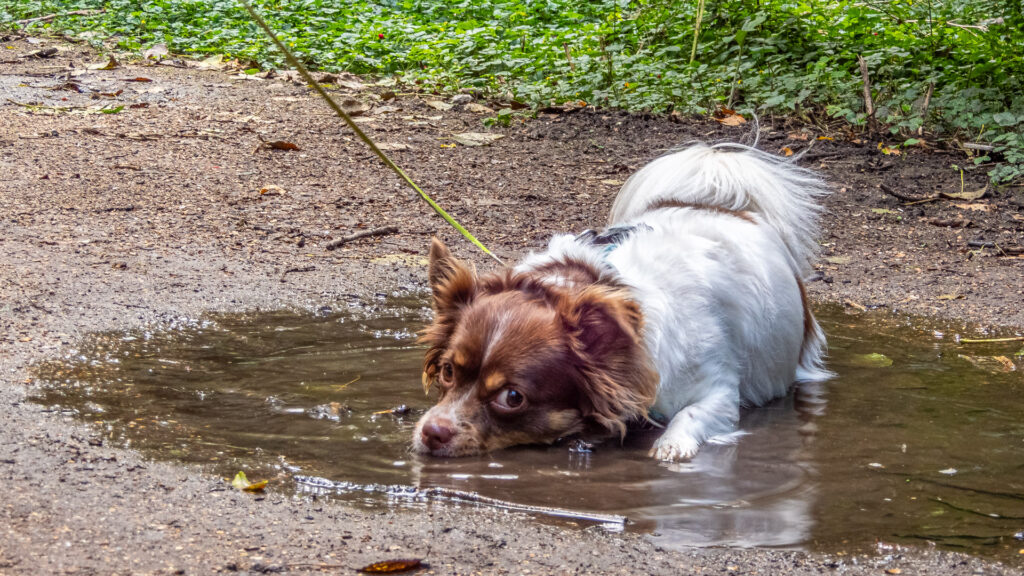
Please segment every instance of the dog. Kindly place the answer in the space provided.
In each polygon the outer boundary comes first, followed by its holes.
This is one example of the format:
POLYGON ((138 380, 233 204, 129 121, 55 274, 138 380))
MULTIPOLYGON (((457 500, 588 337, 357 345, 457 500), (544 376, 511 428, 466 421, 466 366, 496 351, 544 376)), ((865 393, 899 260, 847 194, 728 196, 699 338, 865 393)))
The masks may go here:
POLYGON ((426 347, 422 377, 425 389, 438 388, 439 402, 422 416, 414 430, 412 451, 442 457, 473 455, 521 444, 544 444, 568 437, 624 436, 629 424, 649 420, 665 428, 649 452, 657 460, 680 461, 692 458, 705 443, 735 441, 741 408, 759 406, 786 393, 794 382, 826 380, 831 374, 824 368, 825 337, 810 308, 802 280, 811 269, 825 184, 813 173, 776 156, 737 144, 695 145, 659 157, 630 177, 616 196, 605 231, 555 235, 544 252, 531 254, 515 267, 482 275, 458 259, 435 237, 429 251, 429 275, 435 318, 420 336, 426 347))

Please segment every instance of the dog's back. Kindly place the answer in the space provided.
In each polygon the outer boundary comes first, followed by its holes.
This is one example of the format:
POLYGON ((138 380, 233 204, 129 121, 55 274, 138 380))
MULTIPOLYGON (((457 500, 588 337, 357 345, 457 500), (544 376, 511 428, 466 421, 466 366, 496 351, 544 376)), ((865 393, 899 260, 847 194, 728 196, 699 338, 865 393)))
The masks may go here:
POLYGON ((779 234, 795 263, 795 271, 806 274, 815 253, 820 207, 818 200, 829 193, 824 184, 814 173, 795 166, 784 159, 755 149, 735 144, 721 144, 713 146, 697 144, 656 159, 629 178, 616 197, 609 218, 609 225, 614 226, 635 219, 653 206, 674 202, 738 212, 754 212, 779 234))
POLYGON ((651 451, 656 457, 669 460, 691 457, 703 442, 729 439, 738 419, 739 405, 759 405, 784 394, 795 380, 823 380, 831 374, 823 368, 824 336, 808 305, 802 279, 810 270, 815 251, 821 198, 828 193, 824 183, 811 172, 769 154, 738 145, 697 145, 660 157, 636 173, 624 185, 612 207, 609 226, 645 226, 644 231, 633 234, 607 257, 644 308, 646 341, 661 378, 652 413, 671 421, 651 451))

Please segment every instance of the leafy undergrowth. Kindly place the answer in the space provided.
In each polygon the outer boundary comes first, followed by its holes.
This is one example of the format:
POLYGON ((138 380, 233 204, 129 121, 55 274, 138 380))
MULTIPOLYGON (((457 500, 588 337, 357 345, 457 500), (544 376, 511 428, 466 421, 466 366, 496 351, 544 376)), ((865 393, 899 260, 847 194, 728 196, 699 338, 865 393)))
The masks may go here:
MULTIPOLYGON (((475 89, 539 105, 570 100, 627 109, 703 114, 721 106, 766 115, 794 116, 823 126, 839 120, 849 125, 882 130, 903 145, 924 145, 940 140, 951 143, 984 142, 973 161, 1000 183, 1024 178, 1024 18, 1020 2, 1000 0, 915 0, 843 2, 762 0, 758 3, 736 0, 597 0, 589 3, 555 0, 253 0, 256 6, 302 59, 325 70, 393 75, 435 90, 475 89), (858 57, 864 57, 875 114, 867 115, 858 57)), ((236 0, 0 0, 0 28, 17 27, 16 20, 75 11, 104 9, 103 13, 52 18, 22 25, 31 31, 51 29, 124 50, 139 50, 163 42, 174 52, 220 53, 278 68, 284 63, 236 0)))

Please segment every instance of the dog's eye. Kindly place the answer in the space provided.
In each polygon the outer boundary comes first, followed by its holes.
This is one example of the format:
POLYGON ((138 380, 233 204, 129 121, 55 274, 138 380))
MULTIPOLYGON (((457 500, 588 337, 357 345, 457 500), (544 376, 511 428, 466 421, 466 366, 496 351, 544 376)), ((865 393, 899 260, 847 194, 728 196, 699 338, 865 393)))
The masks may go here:
POLYGON ((441 378, 442 384, 446 385, 450 385, 453 383, 454 375, 454 370, 453 366, 450 362, 446 362, 442 365, 441 372, 441 378))
POLYGON ((516 389, 508 388, 504 388, 493 401, 493 402, 500 410, 511 411, 517 410, 523 406, 526 400, 524 395, 516 389))

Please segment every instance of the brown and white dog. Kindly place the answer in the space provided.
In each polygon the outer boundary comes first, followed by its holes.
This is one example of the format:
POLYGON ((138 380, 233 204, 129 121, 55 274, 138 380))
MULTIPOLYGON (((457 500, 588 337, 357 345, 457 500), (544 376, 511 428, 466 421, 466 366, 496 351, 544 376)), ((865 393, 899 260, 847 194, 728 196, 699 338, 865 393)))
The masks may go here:
POLYGON ((438 456, 471 455, 520 444, 549 443, 569 435, 624 435, 630 422, 647 419, 667 425, 650 452, 657 459, 678 460, 692 457, 703 443, 734 440, 741 407, 759 405, 786 393, 793 381, 827 379, 822 363, 825 339, 808 306, 802 281, 813 259, 820 197, 827 191, 817 176, 769 154, 736 145, 696 145, 657 159, 629 179, 618 194, 605 232, 554 236, 545 252, 530 255, 517 267, 479 276, 435 238, 430 249, 429 277, 436 316, 421 338, 429 347, 424 359, 423 384, 440 390, 439 402, 417 422, 412 449, 438 456))

